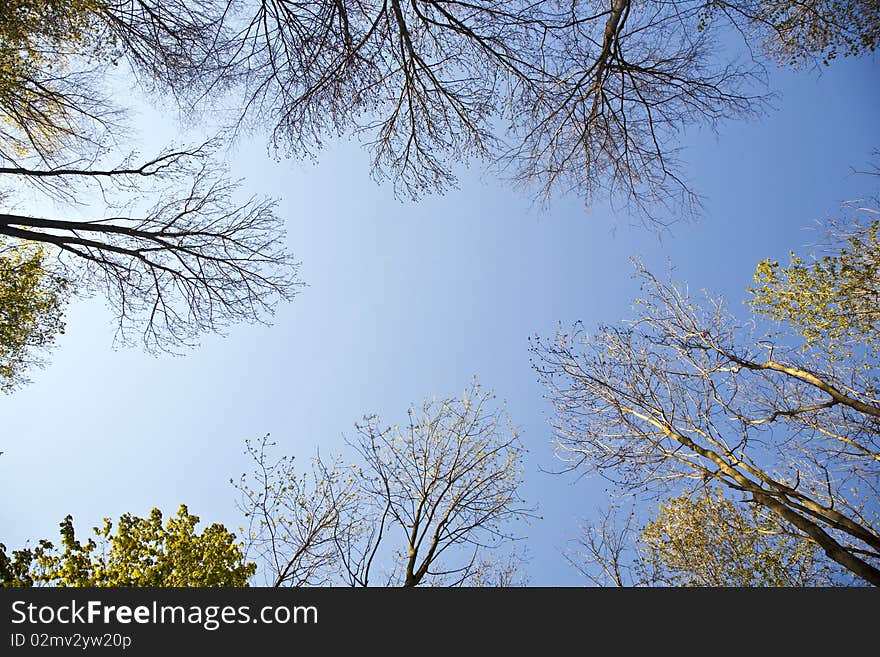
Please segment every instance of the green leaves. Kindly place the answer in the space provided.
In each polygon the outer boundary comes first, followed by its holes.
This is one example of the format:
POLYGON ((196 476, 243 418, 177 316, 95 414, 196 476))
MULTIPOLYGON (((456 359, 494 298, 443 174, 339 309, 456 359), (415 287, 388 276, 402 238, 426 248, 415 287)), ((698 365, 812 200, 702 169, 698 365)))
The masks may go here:
POLYGON ((648 571, 657 579, 672 586, 800 586, 829 584, 821 567, 821 550, 816 544, 785 530, 779 522, 751 507, 744 511, 716 489, 694 496, 684 495, 670 499, 642 530, 639 539, 639 551, 648 571))
POLYGON ((761 0, 754 21, 768 26, 767 48, 778 61, 796 66, 813 58, 821 58, 824 65, 828 65, 839 56, 856 56, 874 51, 880 34, 880 6, 875 2, 859 0, 761 0))
POLYGON ((61 73, 68 73, 74 66, 71 61, 77 54, 90 58, 106 50, 109 43, 98 19, 106 4, 98 0, 11 0, 4 3, 0 17, 0 155, 8 159, 14 154, 20 157, 35 153, 46 155, 53 153, 76 132, 75 124, 81 117, 76 116, 74 88, 65 88, 61 73))
POLYGON ((64 332, 63 310, 67 299, 68 281, 46 270, 46 255, 43 246, 30 243, 20 243, 10 247, 0 241, 0 389, 7 393, 24 381, 27 368, 39 363, 38 353, 50 347, 58 335, 64 332))
POLYGON ((93 530, 95 538, 83 543, 76 539, 72 517, 68 515, 60 525, 61 551, 48 541, 43 541, 33 550, 16 551, 11 558, 6 555, 4 546, 0 546, 0 583, 4 586, 29 586, 36 583, 75 587, 87 586, 108 587, 205 587, 246 586, 257 565, 246 562, 235 535, 219 524, 209 525, 201 534, 195 530, 200 518, 189 513, 186 505, 181 505, 176 515, 169 518, 163 526, 163 514, 154 507, 146 519, 126 513, 118 521, 115 534, 111 519, 105 519, 102 526, 93 530))
POLYGON ((751 306, 755 312, 777 321, 790 323, 805 340, 805 348, 817 347, 836 360, 849 356, 857 345, 865 346, 875 356, 880 346, 880 222, 876 220, 869 224, 855 222, 835 235, 839 249, 835 255, 827 255, 807 261, 791 252, 787 268, 767 258, 757 266, 754 276, 757 287, 749 290, 752 295, 751 306))

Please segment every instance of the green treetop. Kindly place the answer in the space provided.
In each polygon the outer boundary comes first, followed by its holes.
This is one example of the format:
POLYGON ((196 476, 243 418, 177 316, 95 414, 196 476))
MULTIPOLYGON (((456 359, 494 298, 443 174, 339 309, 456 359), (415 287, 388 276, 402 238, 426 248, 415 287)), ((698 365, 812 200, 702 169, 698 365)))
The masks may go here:
POLYGON ((74 587, 88 586, 105 587, 226 587, 245 586, 255 571, 255 564, 246 562, 236 536, 220 524, 212 524, 199 533, 195 530, 200 518, 189 513, 186 505, 181 505, 176 516, 168 518, 164 525, 161 511, 155 508, 144 519, 127 513, 121 516, 113 534, 113 522, 106 518, 102 527, 94 529, 95 536, 84 543, 76 538, 72 519, 69 515, 60 523, 61 545, 60 551, 49 541, 41 540, 36 548, 14 551, 10 558, 2 545, 0 551, 0 583, 5 586, 29 586, 43 584, 74 587))
POLYGON ((807 260, 792 252, 787 268, 770 259, 759 262, 754 276, 757 287, 750 290, 753 296, 750 304, 756 312, 780 322, 789 322, 804 337, 807 346, 820 346, 836 358, 849 355, 856 344, 867 346, 874 355, 880 347, 880 232, 880 221, 876 220, 868 224, 855 223, 834 233, 835 241, 840 245, 837 253, 807 260))
POLYGON ((799 536, 786 533, 776 520, 752 507, 744 511, 718 490, 694 496, 684 495, 670 499, 640 533, 639 548, 645 568, 654 580, 675 586, 734 586, 743 587, 766 586, 804 586, 829 584, 818 546, 799 536))
POLYGON ((20 243, 14 246, 6 246, 0 241, 0 390, 8 392, 25 380, 24 374, 27 367, 39 363, 38 352, 49 347, 56 337, 64 331, 63 308, 67 298, 67 281, 45 270, 46 254, 43 246, 31 243, 20 243))

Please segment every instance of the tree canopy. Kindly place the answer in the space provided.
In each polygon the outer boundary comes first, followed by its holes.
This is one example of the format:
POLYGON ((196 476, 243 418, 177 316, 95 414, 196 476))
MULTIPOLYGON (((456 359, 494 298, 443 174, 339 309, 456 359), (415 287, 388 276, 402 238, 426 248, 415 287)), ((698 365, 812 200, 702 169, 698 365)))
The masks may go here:
MULTIPOLYGON (((810 261, 791 252, 789 266, 782 266, 776 261, 767 259, 758 264, 754 276, 757 287, 751 290, 751 305, 756 312, 777 321, 791 324, 805 340, 805 347, 827 349, 835 359, 846 357, 857 347, 867 347, 875 356, 880 345, 880 227, 880 219, 867 222, 836 223, 827 228, 834 243, 840 246, 837 253, 823 255, 810 261)), ((880 214, 879 209, 863 208, 864 213, 880 214)))
POLYGON ((256 568, 255 564, 246 562, 236 536, 220 524, 212 524, 198 532, 199 517, 190 514, 186 506, 181 504, 176 515, 168 518, 163 525, 162 512, 154 508, 146 518, 124 513, 117 521, 115 534, 112 521, 108 518, 101 527, 94 528, 95 538, 90 538, 84 543, 76 538, 72 516, 67 516, 60 524, 60 550, 49 540, 40 540, 36 547, 14 551, 11 557, 6 554, 5 546, 0 546, 0 580, 3 586, 28 586, 47 585, 77 587, 85 586, 108 587, 202 587, 245 586, 256 568))
POLYGON ((339 135, 360 135, 371 152, 373 173, 379 179, 391 179, 397 191, 414 198, 455 185, 458 166, 474 158, 486 160, 514 180, 535 187, 545 198, 560 191, 585 198, 609 197, 658 220, 666 209, 677 215, 694 211, 699 197, 689 186, 678 160, 680 130, 692 124, 715 125, 721 120, 758 114, 766 107, 765 56, 790 64, 872 51, 880 29, 876 2, 741 0, 708 3, 703 0, 574 2, 478 0, 474 2, 382 0, 285 3, 255 0, 220 3, 222 50, 231 54, 214 73, 215 85, 244 96, 236 119, 269 127, 274 148, 295 156, 314 155, 325 141, 339 135), (724 42, 741 44, 754 56, 745 59, 721 49, 724 42))
POLYGON ((340 135, 362 135, 373 155, 374 175, 392 179, 397 190, 414 197, 454 185, 457 165, 475 157, 491 160, 515 179, 535 185, 545 193, 572 192, 588 199, 604 193, 652 215, 665 203, 681 213, 697 202, 677 161, 677 135, 683 127, 761 112, 766 98, 762 60, 741 61, 717 48, 727 34, 745 40, 746 47, 792 63, 871 51, 876 45, 880 21, 876 2, 758 0, 582 3, 481 0, 474 2, 349 1, 280 3, 264 0, 171 0, 79 0, 69 3, 16 0, 0 25, 6 60, 2 114, 21 134, 7 134, 2 150, 8 160, 19 147, 56 160, 59 145, 100 150, 100 134, 116 133, 114 105, 97 92, 108 63, 125 62, 142 85, 171 94, 186 111, 213 106, 224 109, 234 130, 253 122, 271 128, 271 144, 280 151, 300 156, 315 153, 327 139, 340 135))
POLYGON ((45 267, 46 253, 42 245, 23 243, 7 245, 0 241, 0 388, 7 393, 24 382, 27 369, 40 362, 41 354, 50 348, 56 337, 64 331, 63 310, 66 300, 67 281, 48 272, 45 267))
POLYGON ((115 312, 121 339, 139 338, 148 348, 172 350, 195 343, 200 335, 242 321, 266 321, 278 301, 291 299, 298 288, 297 267, 283 243, 283 228, 270 200, 236 200, 236 185, 213 159, 213 150, 247 125, 269 126, 274 148, 298 156, 314 154, 329 137, 362 135, 372 152, 375 176, 392 179, 397 190, 414 197, 455 184, 456 167, 474 157, 489 160, 516 180, 536 185, 546 197, 559 190, 584 196, 608 195, 655 219, 686 214, 699 205, 678 164, 678 133, 685 126, 758 113, 764 108, 763 64, 757 59, 737 61, 716 49, 725 31, 766 42, 768 50, 797 60, 870 51, 877 41, 877 3, 750 0, 706 4, 702 1, 589 3, 527 2, 324 2, 100 0, 53 1, 14 0, 0 17, 0 181, 5 202, 24 186, 73 205, 101 195, 106 206, 85 219, 9 210, 0 213, 0 236, 47 244, 45 277, 68 280, 67 294, 104 293, 115 312), (172 147, 145 157, 113 155, 132 133, 121 108, 106 93, 110 69, 118 63, 157 98, 173 98, 185 113, 219 107, 230 131, 210 146, 172 147), (139 198, 153 201, 133 211, 132 202, 139 198))
POLYGON ((755 505, 744 506, 726 497, 721 489, 708 487, 693 493, 676 496, 663 501, 649 520, 637 528, 634 512, 624 517, 615 507, 603 514, 599 523, 586 525, 575 549, 569 553, 568 560, 592 583, 602 586, 669 586, 734 587, 825 586, 851 582, 840 568, 831 568, 816 544, 788 532, 778 520, 755 505))
MULTIPOLYGON (((727 35, 744 38, 746 47, 761 46, 772 57, 790 63, 867 52, 875 48, 879 23, 876 2, 736 0, 706 4, 703 0, 640 3, 624 0, 601 3, 461 1, 425 2, 326 2, 280 3, 263 0, 202 0, 192 3, 145 0, 82 0, 76 3, 19 3, 31 13, 42 11, 52 28, 48 33, 11 21, 7 30, 20 43, 65 44, 31 61, 66 67, 71 54, 89 57, 95 66, 40 81, 38 97, 47 96, 55 111, 40 113, 50 135, 87 135, 83 122, 113 129, 107 102, 95 102, 94 71, 106 62, 126 61, 142 84, 170 93, 187 111, 214 106, 225 111, 234 130, 253 123, 270 128, 272 146, 282 153, 313 156, 327 139, 340 135, 361 135, 373 155, 373 175, 391 179, 397 191, 414 198, 455 184, 457 167, 473 158, 489 160, 514 179, 537 187, 542 193, 571 192, 590 200, 601 193, 658 218, 664 205, 679 213, 692 211, 698 201, 678 163, 677 133, 684 127, 762 112, 767 95, 761 58, 743 61, 717 48, 727 35)), ((37 123, 25 112, 19 127, 37 123)))
POLYGON ((759 507, 751 505, 744 511, 720 491, 707 490, 694 496, 678 496, 661 505, 656 516, 643 527, 640 537, 644 558, 653 565, 653 576, 666 585, 679 586, 735 586, 739 587, 828 585, 831 581, 816 564, 821 561, 820 550, 816 544, 791 535, 775 518, 759 511, 759 507))

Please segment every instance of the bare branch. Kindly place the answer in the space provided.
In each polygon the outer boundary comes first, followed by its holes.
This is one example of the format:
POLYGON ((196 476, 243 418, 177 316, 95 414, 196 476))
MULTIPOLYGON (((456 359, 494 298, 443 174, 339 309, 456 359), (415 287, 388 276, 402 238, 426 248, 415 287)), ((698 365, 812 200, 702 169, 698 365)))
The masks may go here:
POLYGON ((258 466, 251 478, 243 477, 237 488, 244 494, 242 507, 251 524, 252 545, 277 586, 341 582, 353 586, 367 586, 383 580, 387 585, 474 585, 491 581, 510 584, 516 580, 516 565, 523 559, 511 552, 506 561, 489 558, 486 553, 517 538, 508 525, 532 516, 518 495, 522 447, 502 410, 491 407, 492 395, 474 383, 461 399, 428 400, 417 413, 411 408, 408 428, 383 427, 375 416, 367 416, 350 444, 361 458, 361 465, 348 468, 328 467, 318 458, 308 481, 294 472, 291 458, 268 464, 265 439, 257 449, 249 445, 248 450, 258 466))
POLYGON ((145 191, 142 184, 133 187, 132 178, 171 185, 156 194, 162 199, 144 214, 103 217, 84 221, 46 218, 7 213, 0 214, 0 235, 50 245, 59 251, 55 268, 82 293, 100 292, 106 296, 117 317, 119 338, 128 343, 137 332, 147 349, 170 350, 193 343, 202 331, 221 331, 232 322, 266 320, 278 300, 290 300, 300 285, 296 280, 297 266, 282 244, 283 230, 272 201, 252 199, 240 205, 233 198, 238 184, 226 179, 211 163, 206 147, 179 151, 168 151, 139 165, 109 169, 59 169, 6 171, 7 176, 96 181, 107 178, 120 189, 145 191))

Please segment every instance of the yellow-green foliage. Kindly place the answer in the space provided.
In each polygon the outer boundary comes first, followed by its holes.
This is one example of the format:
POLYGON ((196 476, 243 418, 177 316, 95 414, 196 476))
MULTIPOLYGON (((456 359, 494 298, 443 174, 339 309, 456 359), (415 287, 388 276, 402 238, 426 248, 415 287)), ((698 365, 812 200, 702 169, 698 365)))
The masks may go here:
POLYGON ((92 17, 104 7, 105 3, 98 0, 0 0, 0 37, 3 41, 4 47, 9 46, 34 49, 38 44, 37 39, 50 39, 56 43, 83 39, 84 34, 91 24, 92 17))
POLYGON ((880 232, 880 220, 866 225, 855 225, 843 239, 843 244, 836 255, 827 255, 809 262, 791 252, 787 268, 770 259, 760 262, 753 277, 759 286, 751 290, 753 310, 777 321, 791 323, 805 339, 807 347, 820 346, 835 358, 851 355, 854 344, 866 345, 875 355, 880 347, 880 232))
POLYGON ((18 74, 30 72, 71 55, 86 55, 104 47, 100 40, 104 36, 96 29, 100 26, 99 18, 105 7, 105 3, 99 0, 0 0, 0 74, 4 83, 15 82, 18 74))
POLYGON ((880 3, 874 0, 761 0, 759 19, 772 27, 768 40, 768 49, 778 60, 796 65, 811 56, 821 56, 826 65, 839 56, 852 56, 875 51, 880 33, 880 3))
POLYGON ((169 518, 163 526, 162 512, 154 508, 146 519, 125 513, 118 521, 114 534, 111 519, 105 519, 103 527, 94 528, 95 537, 83 543, 76 538, 71 516, 67 516, 61 524, 61 551, 43 539, 35 549, 14 551, 11 558, 0 548, 0 577, 4 586, 30 586, 36 584, 77 587, 87 586, 106 587, 201 587, 246 586, 249 578, 255 573, 256 565, 245 561, 241 543, 221 524, 212 524, 199 533, 195 530, 200 518, 189 513, 186 505, 181 505, 176 516, 169 518))
POLYGON ((643 561, 660 581, 675 586, 806 586, 826 583, 817 565, 818 547, 803 539, 785 534, 774 520, 759 514, 751 507, 743 511, 718 490, 693 498, 687 495, 674 498, 660 508, 658 515, 642 529, 639 547, 643 561))
POLYGON ((66 301, 67 281, 46 271, 46 253, 41 245, 29 243, 7 246, 0 242, 0 389, 8 392, 23 381, 24 372, 28 366, 36 362, 36 352, 46 348, 64 331, 63 308, 66 301))
POLYGON ((61 81, 72 56, 96 56, 113 48, 101 26, 100 17, 105 5, 101 0, 0 0, 0 132, 3 138, 3 147, 11 149, 19 156, 29 154, 34 148, 39 152, 52 152, 57 142, 74 129, 72 124, 76 120, 69 107, 61 81))

